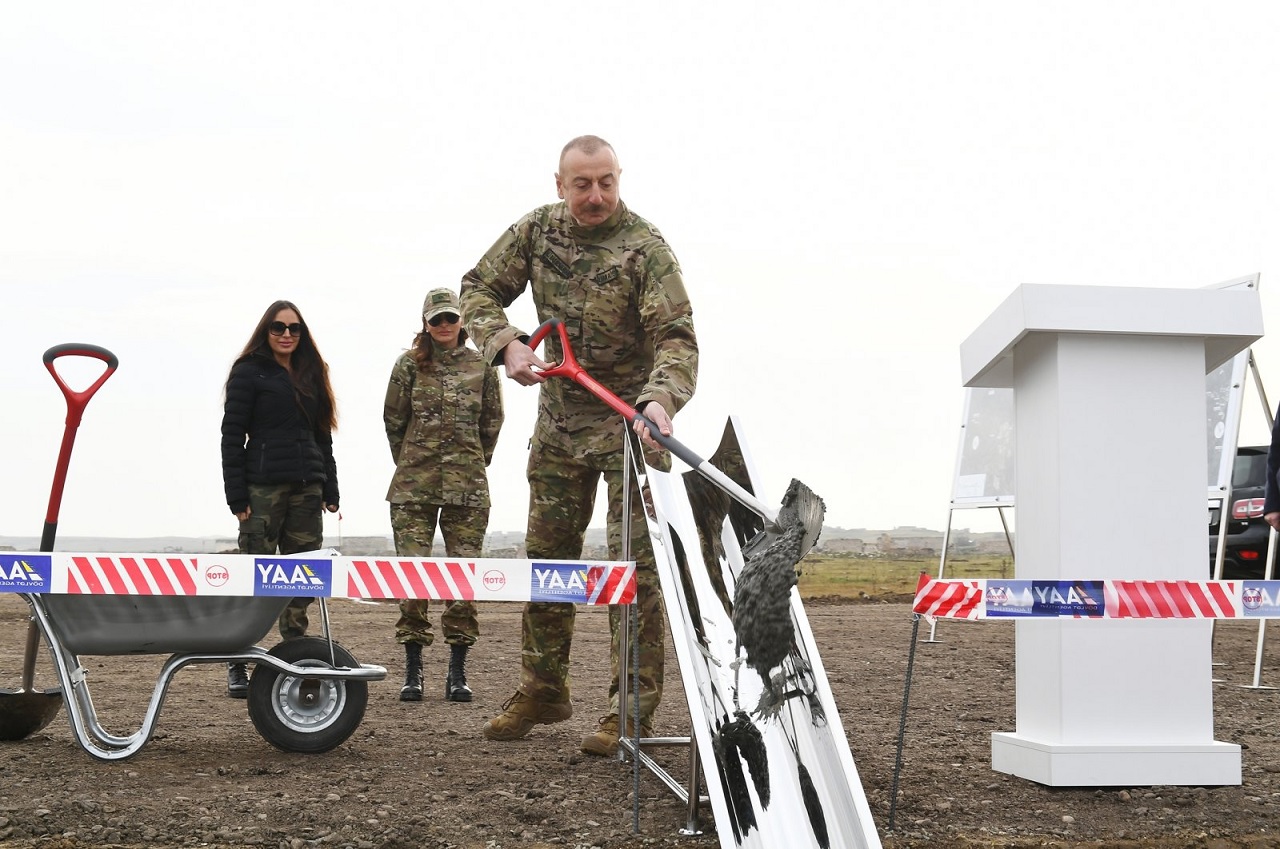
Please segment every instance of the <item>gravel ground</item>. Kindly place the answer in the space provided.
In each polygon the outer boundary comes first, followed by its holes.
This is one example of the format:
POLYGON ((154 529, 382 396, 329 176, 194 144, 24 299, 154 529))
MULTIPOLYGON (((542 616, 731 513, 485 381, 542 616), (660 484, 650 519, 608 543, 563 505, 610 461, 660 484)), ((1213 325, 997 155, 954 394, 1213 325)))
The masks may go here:
MULTIPOLYGON (((76 744, 63 709, 47 728, 23 740, 0 745, 0 845, 6 849, 126 846, 413 847, 500 849, 507 847, 719 847, 709 808, 701 813, 702 836, 681 836, 687 813, 675 795, 647 771, 641 773, 637 807, 631 764, 579 754, 578 741, 595 726, 603 705, 608 620, 602 610, 582 609, 574 654, 575 714, 563 724, 539 727, 521 742, 484 741, 479 729, 514 689, 519 655, 519 605, 489 604, 480 609, 484 634, 468 665, 476 701, 450 704, 441 700, 446 653, 441 645, 427 649, 428 699, 416 704, 397 701, 403 657, 392 641, 395 607, 338 601, 330 605, 335 635, 360 661, 388 666, 389 680, 371 684, 365 720, 347 742, 327 754, 307 755, 279 752, 256 733, 243 703, 223 696, 223 671, 217 666, 188 667, 176 675, 153 739, 129 760, 104 764, 76 744)), ((1222 622, 1215 638, 1215 737, 1244 747, 1244 784, 1239 787, 1050 788, 991 771, 990 733, 1014 728, 1013 628, 1010 624, 943 622, 939 642, 918 645, 892 826, 890 801, 913 620, 904 599, 871 599, 856 603, 814 599, 805 605, 880 837, 886 847, 982 846, 1280 847, 1280 793, 1272 782, 1280 766, 1276 691, 1242 687, 1253 680, 1257 625, 1222 622)), ((84 659, 99 715, 107 729, 126 734, 137 728, 163 659, 143 656, 84 659)), ((0 595, 0 685, 18 687, 26 607, 17 597, 0 595)), ((686 735, 690 724, 673 656, 668 665, 667 701, 656 720, 658 735, 686 735)), ((687 778, 687 750, 666 748, 655 755, 677 778, 687 778)), ((53 687, 52 668, 42 651, 36 687, 53 687)), ((1264 659, 1263 682, 1280 683, 1270 651, 1264 659)))

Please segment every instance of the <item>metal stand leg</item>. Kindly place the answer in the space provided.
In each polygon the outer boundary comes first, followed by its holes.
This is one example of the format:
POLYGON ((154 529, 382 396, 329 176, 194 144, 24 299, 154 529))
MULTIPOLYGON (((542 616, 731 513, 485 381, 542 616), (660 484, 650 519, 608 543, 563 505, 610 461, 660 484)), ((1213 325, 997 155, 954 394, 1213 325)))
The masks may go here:
POLYGON ((690 771, 688 785, 689 790, 687 796, 687 818, 685 827, 679 830, 680 836, 695 836, 703 834, 699 822, 698 814, 700 787, 700 757, 696 742, 691 735, 689 744, 690 754, 690 771))
POLYGON ((904 686, 904 690, 892 784, 890 795, 890 807, 888 821, 888 830, 892 832, 894 828, 898 791, 898 785, 902 762, 902 754, 904 742, 909 697, 919 626, 920 615, 913 615, 913 627, 904 686))
MULTIPOLYGON (((624 761, 630 754, 633 764, 633 832, 639 833, 640 794, 639 789, 640 767, 644 766, 683 802, 687 803, 687 822, 678 834, 689 836, 701 834, 697 813, 699 806, 711 804, 709 798, 700 794, 700 758, 694 736, 641 738, 639 691, 639 610, 638 595, 627 612, 619 617, 619 665, 617 686, 620 727, 618 759, 624 761), (688 746, 690 753, 690 773, 687 790, 660 765, 642 750, 642 746, 659 747, 688 746), (632 709, 632 735, 625 735, 625 718, 629 695, 632 709)), ((632 434, 629 429, 624 432, 624 451, 621 560, 630 560, 632 476, 635 453, 632 434)))
MULTIPOLYGON (((619 613, 619 666, 617 687, 619 711, 619 743, 626 735, 628 666, 632 665, 634 714, 631 728, 636 752, 639 753, 640 722, 638 668, 638 606, 639 584, 637 575, 637 592, 630 609, 624 614, 619 613), (634 664, 628 663, 629 650, 634 641, 634 664), (635 637, 631 626, 635 621, 635 637)), ((624 441, 622 487, 621 543, 620 550, 621 560, 631 560, 631 489, 633 453, 633 434, 624 424, 624 441)), ((640 804, 639 781, 639 756, 633 759, 633 833, 639 833, 639 814, 640 804)), ((624 746, 618 745, 618 757, 621 761, 625 757, 624 746)))

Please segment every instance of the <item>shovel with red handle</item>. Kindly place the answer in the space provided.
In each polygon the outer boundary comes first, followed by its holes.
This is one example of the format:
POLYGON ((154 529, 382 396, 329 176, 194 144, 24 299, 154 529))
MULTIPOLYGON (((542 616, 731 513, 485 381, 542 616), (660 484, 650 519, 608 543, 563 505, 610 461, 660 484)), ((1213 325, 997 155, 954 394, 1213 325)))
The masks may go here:
POLYGON ((529 348, 535 348, 553 329, 558 331, 563 361, 540 372, 544 377, 569 377, 631 423, 644 422, 654 441, 670 451, 728 495, 764 519, 764 528, 743 548, 744 564, 736 580, 732 616, 739 645, 747 652, 747 664, 758 670, 769 686, 769 671, 780 664, 792 649, 794 633, 789 607, 791 589, 798 581, 797 564, 812 547, 821 531, 826 508, 821 498, 799 480, 793 479, 785 494, 781 510, 772 510, 748 491, 676 439, 662 434, 655 424, 594 379, 576 362, 564 324, 554 317, 543 322, 529 339, 529 348))
MULTIPOLYGON (((630 405, 592 378, 577 362, 570 345, 566 328, 558 319, 552 318, 542 323, 529 339, 529 348, 535 348, 554 328, 558 333, 563 353, 563 361, 539 373, 546 377, 567 377, 582 386, 631 423, 644 422, 654 440, 701 474, 731 497, 757 514, 765 521, 765 534, 780 535, 788 529, 780 524, 779 511, 770 508, 736 482, 675 438, 661 433, 657 426, 630 405)), ((805 541, 801 556, 812 546, 821 530, 822 515, 817 515, 817 526, 811 527, 812 517, 805 517, 805 541)))
MULTIPOLYGON (((64 432, 56 468, 40 546, 42 552, 52 552, 56 535, 58 515, 75 435, 89 400, 117 368, 117 357, 106 349, 90 344, 69 343, 52 347, 44 353, 43 362, 66 398, 67 410, 64 432), (67 356, 83 356, 97 359, 106 363, 106 369, 87 389, 76 391, 69 388, 55 368, 55 360, 67 356)), ((62 689, 33 690, 34 671, 40 636, 36 620, 32 617, 28 623, 21 688, 16 690, 0 689, 0 740, 20 740, 45 727, 56 716, 62 701, 62 689)))

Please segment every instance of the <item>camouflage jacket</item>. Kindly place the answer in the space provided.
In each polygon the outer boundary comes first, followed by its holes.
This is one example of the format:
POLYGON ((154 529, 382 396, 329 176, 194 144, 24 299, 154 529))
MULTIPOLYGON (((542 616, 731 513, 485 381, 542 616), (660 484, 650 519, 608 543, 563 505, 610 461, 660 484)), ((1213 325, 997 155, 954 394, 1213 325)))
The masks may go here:
MULTIPOLYGON (((501 366, 502 349, 515 338, 526 342, 529 334, 510 325, 504 311, 530 284, 539 322, 555 317, 564 323, 576 359, 592 378, 635 407, 657 400, 672 416, 688 402, 695 390, 698 355, 691 308, 676 257, 657 229, 621 204, 611 219, 594 228, 579 228, 563 202, 538 208, 510 227, 461 282, 461 308, 466 328, 487 362, 501 366)), ((601 401, 571 380, 556 377, 542 383, 534 439, 576 454, 621 452, 623 428, 617 415, 601 401)), ((537 354, 548 363, 561 360, 558 334, 552 333, 537 354)))
POLYGON ((477 352, 465 346, 445 350, 433 343, 432 359, 427 369, 422 371, 408 351, 399 357, 391 373, 384 404, 383 418, 390 448, 396 467, 386 498, 390 502, 486 507, 490 505, 486 468, 492 458, 504 416, 499 375, 495 369, 487 367, 477 352))

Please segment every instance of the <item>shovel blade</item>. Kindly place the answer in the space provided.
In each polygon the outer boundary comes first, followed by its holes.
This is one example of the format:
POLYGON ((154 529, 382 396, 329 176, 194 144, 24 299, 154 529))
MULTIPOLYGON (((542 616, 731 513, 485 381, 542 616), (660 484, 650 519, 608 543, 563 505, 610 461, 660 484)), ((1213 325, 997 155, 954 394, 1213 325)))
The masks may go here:
POLYGON ((748 559, 767 557, 766 551, 771 549, 782 552, 781 556, 773 559, 789 559, 794 567, 815 545, 821 533, 825 516, 825 502, 805 484, 793 478, 784 496, 774 527, 768 526, 745 546, 743 552, 748 559), (786 543, 780 543, 779 539, 785 539, 786 543))
POLYGON ((49 724, 57 714, 62 704, 62 692, 60 688, 47 691, 0 689, 0 740, 9 741, 20 740, 39 731, 49 724))
POLYGON ((797 479, 793 479, 784 496, 778 520, 785 528, 794 525, 803 529, 798 556, 802 559, 816 544, 822 530, 825 513, 825 505, 822 499, 806 485, 797 479))

